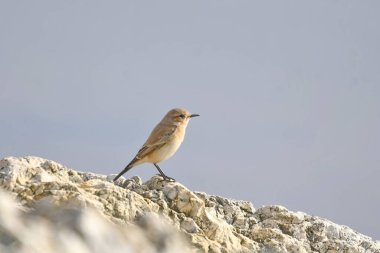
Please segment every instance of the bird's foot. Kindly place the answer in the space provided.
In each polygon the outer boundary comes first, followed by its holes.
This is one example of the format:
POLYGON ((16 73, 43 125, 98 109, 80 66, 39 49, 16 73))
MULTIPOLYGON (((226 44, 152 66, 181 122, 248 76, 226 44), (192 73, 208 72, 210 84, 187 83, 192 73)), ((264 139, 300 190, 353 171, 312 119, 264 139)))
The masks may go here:
POLYGON ((177 181, 173 178, 169 177, 165 177, 164 180, 170 182, 174 182, 177 181))
POLYGON ((166 176, 160 175, 162 174, 156 174, 160 176, 164 179, 164 181, 173 182, 177 181, 173 178, 166 176))

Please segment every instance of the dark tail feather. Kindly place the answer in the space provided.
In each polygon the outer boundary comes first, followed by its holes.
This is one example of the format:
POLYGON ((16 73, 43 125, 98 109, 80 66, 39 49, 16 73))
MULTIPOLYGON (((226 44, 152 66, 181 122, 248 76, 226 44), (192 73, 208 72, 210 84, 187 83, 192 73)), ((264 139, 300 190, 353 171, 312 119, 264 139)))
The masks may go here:
POLYGON ((113 180, 114 182, 125 173, 130 170, 133 166, 132 167, 132 162, 128 164, 123 171, 120 172, 113 180))

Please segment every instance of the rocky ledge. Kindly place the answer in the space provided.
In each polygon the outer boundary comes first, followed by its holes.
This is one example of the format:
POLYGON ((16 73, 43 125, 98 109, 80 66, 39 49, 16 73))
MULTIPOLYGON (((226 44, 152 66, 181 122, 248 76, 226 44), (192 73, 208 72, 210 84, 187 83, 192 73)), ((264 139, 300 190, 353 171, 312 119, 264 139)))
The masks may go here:
POLYGON ((113 175, 108 176, 76 171, 52 161, 36 157, 7 157, 0 161, 0 208, 0 252, 100 252, 174 252, 322 252, 352 252, 380 253, 380 243, 345 226, 337 225, 328 220, 298 212, 292 212, 281 206, 268 206, 256 209, 250 202, 233 200, 191 191, 179 183, 163 181, 161 177, 155 176, 143 183, 139 177, 128 179, 120 178, 115 185, 112 181, 113 175))

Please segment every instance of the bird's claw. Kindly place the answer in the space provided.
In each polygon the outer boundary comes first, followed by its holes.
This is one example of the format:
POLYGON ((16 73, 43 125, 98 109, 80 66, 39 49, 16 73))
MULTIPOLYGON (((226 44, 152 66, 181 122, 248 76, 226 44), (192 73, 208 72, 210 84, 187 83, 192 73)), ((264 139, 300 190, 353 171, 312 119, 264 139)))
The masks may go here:
POLYGON ((166 181, 173 182, 177 181, 175 179, 170 177, 167 177, 163 179, 166 181))
POLYGON ((173 178, 166 176, 164 176, 160 174, 156 174, 156 175, 160 176, 165 180, 163 181, 174 182, 177 181, 173 178))

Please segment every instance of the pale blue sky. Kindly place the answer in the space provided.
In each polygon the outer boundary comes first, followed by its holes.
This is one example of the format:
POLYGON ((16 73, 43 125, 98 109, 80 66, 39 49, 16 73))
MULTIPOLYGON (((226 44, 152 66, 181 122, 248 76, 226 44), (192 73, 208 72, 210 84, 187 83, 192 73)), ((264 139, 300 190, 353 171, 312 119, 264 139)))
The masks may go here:
MULTIPOLYGON (((173 158, 160 164, 164 172, 193 190, 252 201, 256 207, 271 204, 280 204, 290 209, 324 217, 380 240, 378 213, 380 206, 380 132, 380 1, 104 1, 47 1, 0 1, 0 116, 1 156, 37 155, 83 171, 91 171, 104 174, 117 173, 131 160, 155 125, 170 108, 181 106, 202 116, 191 121, 183 145, 173 158)), ((152 165, 143 165, 128 172, 125 176, 138 175, 146 179, 157 172, 152 165)))

